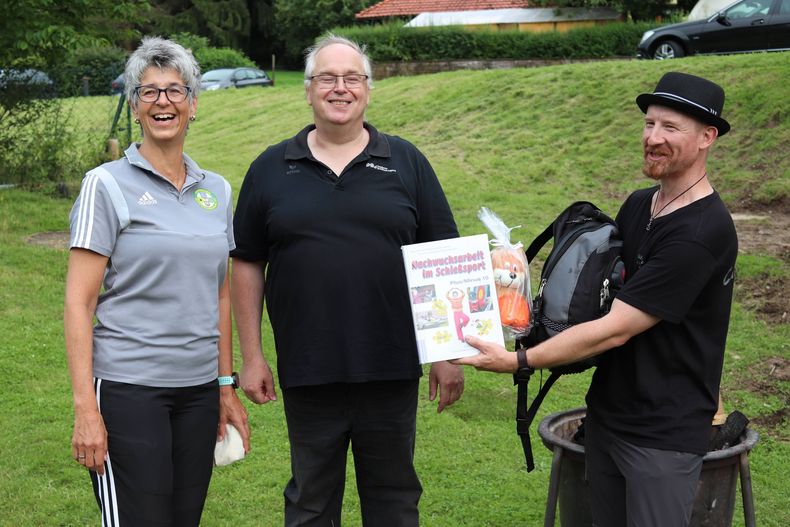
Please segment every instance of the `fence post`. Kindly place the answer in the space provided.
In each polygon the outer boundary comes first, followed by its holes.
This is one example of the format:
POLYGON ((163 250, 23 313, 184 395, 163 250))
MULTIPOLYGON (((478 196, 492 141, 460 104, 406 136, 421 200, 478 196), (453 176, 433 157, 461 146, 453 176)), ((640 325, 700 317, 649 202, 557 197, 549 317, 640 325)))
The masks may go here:
POLYGON ((109 136, 111 138, 115 138, 118 132, 122 130, 119 126, 119 122, 124 106, 126 106, 126 125, 125 129, 126 133, 126 145, 131 144, 132 138, 132 129, 131 110, 129 105, 125 105, 126 99, 125 95, 123 92, 119 97, 119 99, 115 114, 113 119, 109 136))
POLYGON ((127 138, 126 145, 127 147, 131 144, 132 140, 132 125, 131 110, 130 105, 127 104, 126 106, 127 128, 126 126, 127 134, 127 138))

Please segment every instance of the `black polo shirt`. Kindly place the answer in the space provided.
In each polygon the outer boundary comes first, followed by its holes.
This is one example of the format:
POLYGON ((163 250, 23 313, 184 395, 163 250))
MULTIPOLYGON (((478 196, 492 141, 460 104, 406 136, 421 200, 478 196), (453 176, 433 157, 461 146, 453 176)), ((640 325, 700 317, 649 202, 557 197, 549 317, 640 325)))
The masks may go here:
POLYGON ((279 382, 283 388, 339 382, 358 382, 416 378, 421 375, 412 323, 401 251, 401 245, 459 236, 452 213, 431 165, 416 147, 401 138, 378 133, 374 127, 365 122, 370 138, 366 149, 338 175, 314 158, 307 145, 307 135, 315 126, 308 126, 293 138, 270 147, 252 163, 241 188, 234 219, 236 247, 231 256, 248 261, 266 261, 265 299, 277 349, 279 382))

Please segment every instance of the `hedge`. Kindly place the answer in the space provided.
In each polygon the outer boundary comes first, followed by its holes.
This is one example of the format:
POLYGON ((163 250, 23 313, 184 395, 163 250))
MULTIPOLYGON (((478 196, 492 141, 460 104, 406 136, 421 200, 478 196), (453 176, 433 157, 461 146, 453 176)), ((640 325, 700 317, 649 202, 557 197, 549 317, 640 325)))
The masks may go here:
MULTIPOLYGON (((111 81, 124 72, 128 52, 113 46, 81 48, 71 52, 64 63, 52 68, 47 68, 57 87, 58 95, 66 97, 85 95, 83 78, 87 77, 88 95, 106 95, 111 93, 111 81)), ((175 36, 174 40, 192 50, 202 72, 220 68, 247 67, 257 68, 256 64, 242 52, 231 48, 220 48, 210 47, 206 38, 183 33, 175 36)))
POLYGON ((256 64, 242 52, 235 49, 226 47, 216 48, 210 46, 208 38, 184 32, 172 35, 171 38, 192 52, 200 67, 202 73, 215 69, 224 68, 247 67, 257 68, 256 64))
POLYGON ((80 48, 73 51, 62 65, 51 69, 51 75, 57 86, 59 94, 65 97, 84 95, 83 78, 87 78, 88 95, 106 95, 111 93, 111 82, 123 71, 126 59, 126 51, 113 46, 102 47, 80 48))
POLYGON ((379 62, 469 59, 493 60, 498 59, 576 59, 633 56, 643 33, 656 24, 624 22, 575 29, 565 32, 545 32, 476 30, 471 31, 459 26, 420 28, 408 28, 399 23, 367 26, 334 28, 331 32, 351 39, 365 45, 372 59, 379 62))
POLYGON ((215 69, 224 68, 247 67, 257 68, 258 66, 242 52, 231 48, 216 48, 208 47, 194 51, 194 55, 200 66, 201 73, 215 69))

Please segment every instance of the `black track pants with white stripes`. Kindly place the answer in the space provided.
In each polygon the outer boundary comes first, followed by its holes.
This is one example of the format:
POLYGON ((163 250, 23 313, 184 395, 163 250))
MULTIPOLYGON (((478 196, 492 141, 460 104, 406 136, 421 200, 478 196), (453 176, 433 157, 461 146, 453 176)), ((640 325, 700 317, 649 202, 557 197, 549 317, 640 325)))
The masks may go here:
POLYGON ((219 392, 216 381, 204 385, 181 388, 155 388, 96 379, 95 385, 99 406, 108 434, 108 453, 104 477, 91 472, 94 490, 102 515, 102 527, 151 526, 198 526, 213 468, 213 456, 219 412, 219 392))

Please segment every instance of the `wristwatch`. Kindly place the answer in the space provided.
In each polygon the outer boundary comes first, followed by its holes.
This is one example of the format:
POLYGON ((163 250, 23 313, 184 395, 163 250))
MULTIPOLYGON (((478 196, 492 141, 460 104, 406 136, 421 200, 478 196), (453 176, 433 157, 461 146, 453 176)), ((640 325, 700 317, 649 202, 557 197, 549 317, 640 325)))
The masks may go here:
POLYGON ((238 372, 234 372, 229 376, 219 376, 217 379, 220 387, 225 386, 231 386, 235 389, 239 387, 238 380, 238 372))

